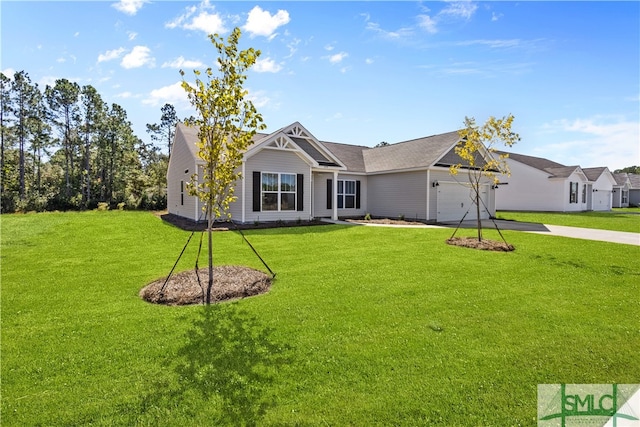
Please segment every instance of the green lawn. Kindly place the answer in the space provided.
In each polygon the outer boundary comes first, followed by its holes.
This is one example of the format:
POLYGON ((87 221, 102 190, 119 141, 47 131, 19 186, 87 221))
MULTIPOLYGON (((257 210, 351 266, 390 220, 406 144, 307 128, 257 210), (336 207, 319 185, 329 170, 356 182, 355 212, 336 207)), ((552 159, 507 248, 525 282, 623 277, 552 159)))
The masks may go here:
MULTIPOLYGON (((516 251, 509 253, 492 253, 445 245, 449 229, 406 229, 334 225, 250 231, 247 236, 278 276, 269 294, 211 307, 165 307, 144 303, 136 294, 144 285, 168 272, 189 235, 144 212, 90 212, 2 215, 1 417, 3 426, 61 425, 306 425, 484 425, 536 425, 536 385, 546 383, 638 383, 640 379, 640 247, 507 231, 503 232, 516 251)), ((218 264, 240 264, 262 269, 261 263, 236 233, 222 232, 214 234, 215 258, 218 264)), ((195 237, 178 269, 192 268, 198 246, 195 237)))
POLYGON ((577 227, 603 229, 608 230, 640 233, 640 209, 636 208, 625 208, 623 209, 615 209, 609 212, 596 212, 596 211, 567 213, 535 212, 498 211, 496 215, 497 219, 505 219, 523 222, 528 222, 577 227))

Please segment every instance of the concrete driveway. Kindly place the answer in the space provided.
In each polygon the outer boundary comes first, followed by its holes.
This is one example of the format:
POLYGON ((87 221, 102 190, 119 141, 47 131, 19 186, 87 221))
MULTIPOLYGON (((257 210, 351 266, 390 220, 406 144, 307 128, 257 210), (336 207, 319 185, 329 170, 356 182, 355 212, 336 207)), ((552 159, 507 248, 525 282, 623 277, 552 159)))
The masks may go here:
MULTIPOLYGON (((501 220, 482 220, 482 226, 486 229, 495 229, 496 224, 500 230, 512 230, 528 232, 539 234, 545 234, 580 239, 601 241, 640 246, 640 233, 624 232, 564 226, 501 220)), ((474 220, 472 221, 463 221, 459 228, 476 228, 478 223, 474 220)), ((447 222, 439 225, 447 227, 455 228, 459 223, 447 222)))

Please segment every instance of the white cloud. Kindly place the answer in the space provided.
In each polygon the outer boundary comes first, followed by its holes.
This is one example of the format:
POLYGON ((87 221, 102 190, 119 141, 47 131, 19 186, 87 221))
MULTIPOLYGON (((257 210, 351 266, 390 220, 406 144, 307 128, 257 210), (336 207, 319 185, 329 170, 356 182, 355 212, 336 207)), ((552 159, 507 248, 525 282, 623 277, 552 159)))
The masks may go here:
POLYGON ((344 52, 342 52, 329 56, 329 60, 332 64, 336 64, 339 63, 349 56, 348 53, 344 52))
POLYGON ((327 51, 331 51, 334 50, 334 46, 330 44, 326 45, 325 45, 324 49, 327 51))
POLYGON ((180 56, 172 61, 166 62, 162 64, 162 68, 167 68, 184 69, 182 68, 193 69, 200 68, 205 65, 201 62, 196 60, 187 60, 182 56, 180 56))
POLYGON ((640 147, 637 142, 640 138, 640 123, 636 121, 630 121, 623 117, 613 117, 597 116, 592 118, 562 119, 543 125, 544 138, 548 140, 552 138, 558 142, 545 145, 536 149, 548 158, 569 165, 577 164, 583 167, 592 167, 607 166, 611 171, 628 166, 637 164, 640 159, 640 147))
POLYGON ((365 29, 376 33, 380 36, 386 39, 394 40, 398 39, 411 37, 413 34, 413 30, 410 28, 401 28, 395 31, 390 31, 382 29, 379 24, 375 22, 371 22, 371 18, 369 14, 361 14, 361 15, 366 23, 365 29))
POLYGON ((99 54, 98 59, 98 63, 116 59, 122 56, 122 55, 126 50, 122 47, 117 49, 111 50, 108 51, 103 54, 99 54))
POLYGON ((132 31, 128 31, 127 33, 128 37, 128 40, 131 41, 135 40, 138 34, 138 33, 132 31))
POLYGON ((494 12, 492 12, 492 16, 491 21, 493 22, 497 21, 505 15, 501 14, 497 14, 494 12))
POLYGON ((152 68, 155 64, 155 59, 150 56, 151 50, 147 47, 138 45, 133 48, 132 51, 124 56, 121 62, 121 66, 127 69, 138 68, 146 65, 152 68))
POLYGON ((81 32, 75 32, 74 35, 74 37, 79 37, 80 33, 81 32))
POLYGON ((126 91, 115 95, 116 98, 125 99, 132 98, 133 96, 132 92, 126 91))
POLYGON ((202 31, 208 34, 221 34, 227 31, 224 25, 224 21, 219 13, 209 13, 215 9, 209 2, 209 0, 205 0, 197 6, 191 6, 186 8, 183 14, 166 23, 165 27, 170 29, 179 28, 202 31))
POLYGON ((428 15, 418 15, 418 23, 419 27, 425 30, 429 33, 433 34, 437 33, 438 29, 437 28, 437 21, 432 18, 428 15))
POLYGON ((374 63, 374 59, 370 58, 366 58, 365 61, 366 64, 369 65, 370 65, 374 63))
POLYGON ((1 71, 7 77, 11 79, 13 79, 16 72, 15 69, 11 68, 7 68, 1 71))
POLYGON ((260 73, 265 72, 277 73, 283 68, 272 59, 268 58, 263 59, 257 59, 255 64, 253 70, 260 73))
POLYGON ((274 33, 278 27, 285 25, 290 22, 290 18, 289 13, 285 10, 279 10, 276 14, 272 15, 267 11, 263 10, 259 6, 255 6, 249 13, 246 23, 243 28, 250 33, 250 37, 261 36, 271 38, 276 37, 274 33))
POLYGON ((253 103, 254 107, 258 108, 262 108, 273 103, 271 100, 266 94, 265 91, 257 91, 255 92, 249 91, 247 98, 249 100, 253 103))
POLYGON ((478 5, 470 1, 453 1, 455 2, 448 3, 447 7, 439 12, 439 15, 447 15, 458 18, 469 20, 478 9, 478 5))
POLYGON ((132 16, 136 14, 142 7, 148 1, 144 0, 121 0, 118 2, 111 5, 119 11, 132 16))
POLYGON ((226 32, 226 28, 224 26, 223 21, 219 14, 211 14, 207 12, 203 12, 196 16, 195 16, 191 22, 182 26, 186 29, 193 30, 199 30, 209 34, 223 33, 226 32))
POLYGON ((182 108, 186 106, 190 105, 187 94, 182 86, 182 81, 175 82, 177 83, 152 90, 147 98, 142 101, 143 104, 154 106, 164 105, 166 103, 170 103, 178 108, 178 106, 182 108))

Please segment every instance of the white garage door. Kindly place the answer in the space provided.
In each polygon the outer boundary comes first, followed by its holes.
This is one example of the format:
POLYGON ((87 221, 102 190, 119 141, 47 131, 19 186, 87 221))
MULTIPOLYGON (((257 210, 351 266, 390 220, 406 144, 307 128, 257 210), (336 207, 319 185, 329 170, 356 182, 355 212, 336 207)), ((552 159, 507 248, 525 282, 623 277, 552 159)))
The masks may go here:
MULTIPOLYGON (((443 183, 441 182, 437 188, 437 216, 436 220, 439 222, 456 221, 460 221, 468 210, 465 220, 475 220, 477 216, 476 206, 473 202, 474 194, 470 187, 456 183, 443 183)), ((482 219, 489 219, 489 213, 485 207, 488 206, 488 197, 489 185, 482 185, 480 194, 484 204, 480 203, 480 215, 482 219)))
POLYGON ((592 193, 592 205, 593 203, 592 209, 596 211, 611 210, 610 202, 611 198, 610 193, 611 192, 599 190, 601 191, 596 191, 592 193))

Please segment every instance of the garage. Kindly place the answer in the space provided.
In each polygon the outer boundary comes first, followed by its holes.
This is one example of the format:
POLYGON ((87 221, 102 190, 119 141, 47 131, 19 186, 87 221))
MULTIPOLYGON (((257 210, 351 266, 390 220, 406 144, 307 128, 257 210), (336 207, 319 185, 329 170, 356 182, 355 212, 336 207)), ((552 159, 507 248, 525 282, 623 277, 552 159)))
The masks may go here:
MULTIPOLYGON (((473 220, 477 219, 477 212, 475 204, 473 203, 474 193, 469 184, 452 183, 440 182, 437 187, 437 215, 436 222, 460 221, 467 212, 465 220, 473 220)), ((489 185, 482 185, 480 193, 482 201, 480 208, 480 213, 481 219, 488 219, 490 215, 486 207, 488 205, 489 185)))
POLYGON ((592 194, 592 210, 597 211, 606 211, 611 210, 611 192, 607 191, 599 190, 596 189, 592 194))

